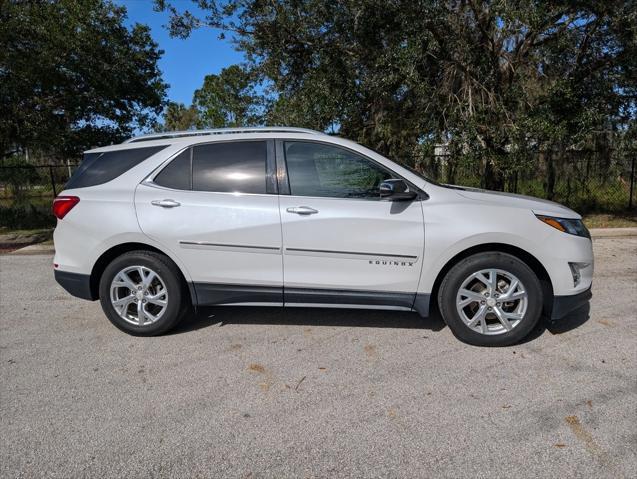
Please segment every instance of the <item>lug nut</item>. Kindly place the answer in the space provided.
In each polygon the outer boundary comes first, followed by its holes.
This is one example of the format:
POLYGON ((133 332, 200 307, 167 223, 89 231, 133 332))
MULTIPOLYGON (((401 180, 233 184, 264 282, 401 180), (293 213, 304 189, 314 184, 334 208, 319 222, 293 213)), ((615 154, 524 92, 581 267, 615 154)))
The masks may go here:
POLYGON ((494 294, 494 297, 497 298, 499 297, 499 294, 495 293, 497 294, 494 294))
POLYGON ((484 305, 486 303, 483 299, 480 303, 480 304, 484 305))
POLYGON ((138 290, 142 290, 142 286, 138 286, 137 288, 138 290))
POLYGON ((499 308, 500 304, 499 302, 495 304, 497 305, 495 306, 498 306, 499 308))
POLYGON ((493 309, 490 307, 488 307, 488 310, 490 311, 493 309))

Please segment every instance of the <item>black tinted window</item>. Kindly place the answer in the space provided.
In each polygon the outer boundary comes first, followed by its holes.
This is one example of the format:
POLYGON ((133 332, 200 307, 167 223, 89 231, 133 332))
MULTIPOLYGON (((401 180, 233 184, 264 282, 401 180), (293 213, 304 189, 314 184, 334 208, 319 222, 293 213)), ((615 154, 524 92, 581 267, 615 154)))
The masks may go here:
POLYGON ((285 154, 291 195, 300 196, 332 197, 341 198, 359 198, 380 199, 379 185, 383 180, 391 178, 391 173, 367 159, 347 150, 337 147, 317 143, 295 142, 285 142, 285 154))
POLYGON ((220 143, 198 146, 194 148, 192 171, 193 171, 193 190, 219 192, 234 192, 262 194, 266 193, 266 142, 260 141, 248 141, 244 142, 236 142, 220 143))
POLYGON ((176 157, 153 179, 155 184, 169 188, 181 190, 189 190, 192 188, 191 179, 191 150, 187 149, 176 157))
POLYGON ((100 154, 85 154, 83 161, 71 177, 65 187, 67 189, 79 188, 93 186, 105 183, 112 180, 143 161, 154 154, 165 148, 167 146, 159 146, 155 147, 137 148, 117 151, 107 152, 100 154))

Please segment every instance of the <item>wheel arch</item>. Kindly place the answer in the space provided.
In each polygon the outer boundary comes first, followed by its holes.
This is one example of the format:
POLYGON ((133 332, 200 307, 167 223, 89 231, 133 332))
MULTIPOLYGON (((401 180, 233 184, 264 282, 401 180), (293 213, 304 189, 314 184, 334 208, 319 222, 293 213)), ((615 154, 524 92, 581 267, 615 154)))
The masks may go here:
POLYGON ((192 304, 196 304, 195 292, 192 283, 188 282, 181 268, 168 254, 156 247, 146 243, 136 242, 125 242, 113 246, 103 252, 94 263, 90 276, 90 289, 91 295, 94 300, 99 299, 99 283, 102 275, 107 266, 116 258, 121 255, 131 251, 151 251, 167 257, 170 261, 174 263, 181 276, 181 279, 187 284, 192 304))
POLYGON ((550 316, 553 302, 553 287, 551 279, 547 271, 539 260, 532 254, 519 247, 503 243, 482 243, 484 244, 475 245, 463 250, 448 260, 438 273, 434 282, 431 294, 431 299, 437 303, 438 292, 442 281, 451 268, 463 259, 478 253, 491 252, 499 252, 511 254, 522 261, 530 267, 538 277, 542 286, 543 298, 543 314, 550 316))

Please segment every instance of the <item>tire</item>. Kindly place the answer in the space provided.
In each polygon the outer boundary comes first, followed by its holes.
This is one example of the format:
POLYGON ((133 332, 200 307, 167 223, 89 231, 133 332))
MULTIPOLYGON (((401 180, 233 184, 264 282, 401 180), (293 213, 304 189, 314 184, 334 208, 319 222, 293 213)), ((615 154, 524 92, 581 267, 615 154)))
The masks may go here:
POLYGON ((538 323, 542 312, 543 294, 539 279, 527 264, 511 254, 496 252, 486 252, 473 255, 460 261, 449 270, 441 283, 438 294, 438 302, 441 315, 455 336, 463 342, 478 346, 506 346, 518 343, 529 334, 538 323))
POLYGON ((113 260, 105 269, 100 279, 99 289, 101 306, 108 319, 119 329, 129 334, 137 336, 153 336, 162 334, 176 326, 185 314, 191 310, 190 297, 185 283, 177 266, 167 256, 149 251, 140 250, 125 253, 113 260), (142 308, 142 322, 139 321, 140 303, 142 308))

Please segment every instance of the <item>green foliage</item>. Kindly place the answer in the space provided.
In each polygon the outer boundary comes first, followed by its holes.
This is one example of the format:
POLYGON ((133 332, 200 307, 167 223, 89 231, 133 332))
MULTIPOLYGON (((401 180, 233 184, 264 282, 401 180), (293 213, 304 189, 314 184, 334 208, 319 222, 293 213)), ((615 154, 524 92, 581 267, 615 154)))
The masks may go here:
POLYGON ((219 75, 211 74, 206 76, 202 87, 194 92, 193 105, 199 111, 199 126, 206 128, 212 128, 250 126, 258 122, 256 107, 256 95, 254 91, 251 75, 238 65, 233 65, 222 70, 219 75))
POLYGON ((263 121, 261 100, 255 92, 255 85, 253 75, 238 65, 233 65, 223 69, 218 75, 214 74, 207 75, 202 86, 193 93, 193 104, 189 107, 178 103, 170 102, 164 112, 163 117, 163 124, 158 128, 162 131, 171 131, 186 130, 198 128, 218 128, 248 126, 258 125, 263 121))
POLYGON ((5 227, 11 230, 22 229, 48 228, 55 226, 56 220, 50 210, 50 203, 48 207, 42 206, 37 206, 23 201, 7 206, 0 205, 0 227, 5 227))
POLYGON ((125 27, 126 8, 114 5, 110 0, 80 0, 32 1, 0 0, 0 155, 27 148, 60 157, 74 155, 95 145, 108 144, 130 134, 133 128, 144 128, 153 124, 154 116, 162 111, 166 87, 157 65, 162 52, 151 38, 148 26, 137 24, 130 28, 125 27))
POLYGON ((513 2, 506 0, 470 0, 461 2, 353 0, 289 0, 274 2, 247 0, 198 1, 209 15, 203 20, 178 9, 167 0, 156 0, 157 8, 171 11, 171 33, 182 38, 203 24, 231 33, 239 49, 245 52, 254 81, 265 86, 263 121, 272 124, 288 124, 325 130, 331 128, 397 160, 418 157, 424 147, 443 143, 455 158, 476 165, 482 186, 503 190, 508 175, 533 163, 548 174, 544 193, 551 198, 554 194, 553 163, 570 151, 597 144, 610 134, 611 142, 621 142, 627 131, 634 131, 637 94, 637 13, 633 0, 592 2, 586 0, 513 2))
POLYGON ((197 128, 200 124, 199 114, 197 109, 194 106, 186 107, 183 103, 169 102, 163 116, 163 123, 159 129, 163 131, 180 131, 189 130, 197 128))

